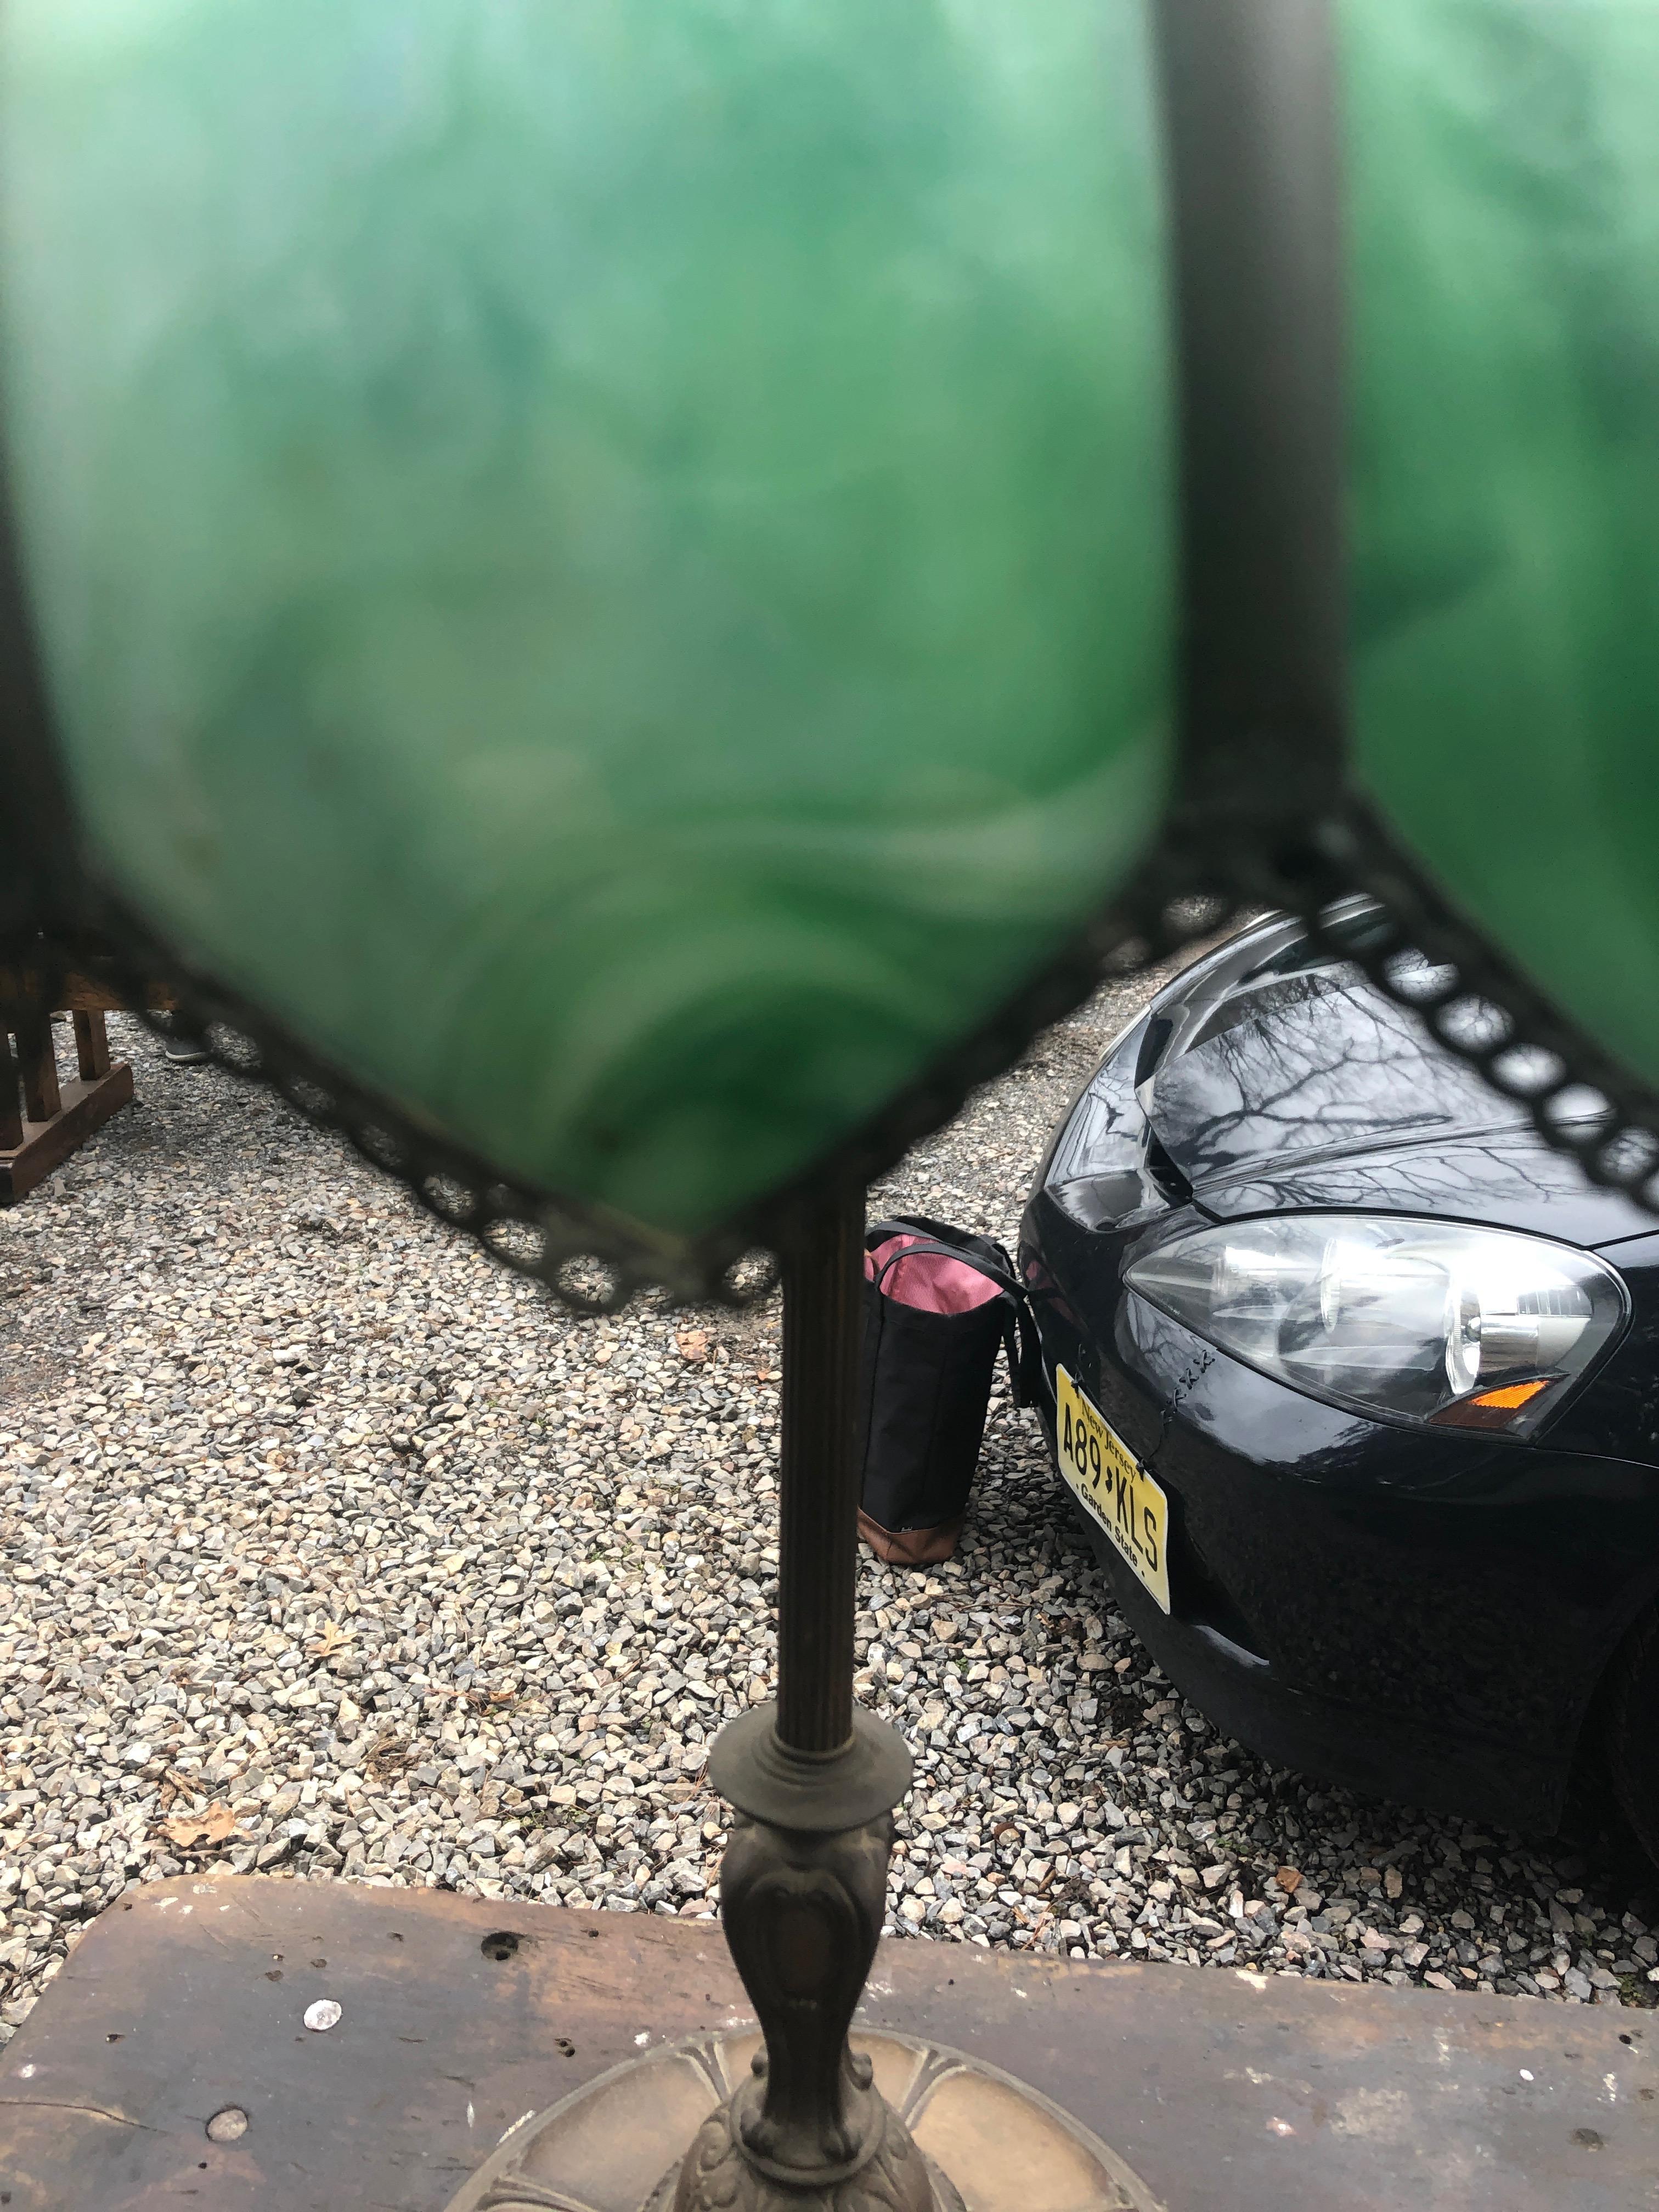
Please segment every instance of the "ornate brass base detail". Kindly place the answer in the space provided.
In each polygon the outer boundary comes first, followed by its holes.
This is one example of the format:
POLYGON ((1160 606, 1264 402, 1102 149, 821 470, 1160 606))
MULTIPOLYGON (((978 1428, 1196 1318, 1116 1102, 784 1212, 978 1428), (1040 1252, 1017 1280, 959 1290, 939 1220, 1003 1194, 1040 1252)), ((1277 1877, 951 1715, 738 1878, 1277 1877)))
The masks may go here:
POLYGON ((752 2076, 761 2038, 748 2030, 693 2041, 614 2069, 513 2131, 452 2202, 447 2212, 670 2212, 681 2201, 740 2212, 1162 2212, 1148 2189, 1115 2154, 1037 2092, 961 2052, 896 2034, 854 2033, 854 2057, 869 2065, 872 2087, 892 2110, 908 2152, 878 2148, 850 2176, 807 2190, 760 2175, 732 2142, 726 2115, 752 2076))
POLYGON ((862 2154, 847 2171, 804 2185, 760 2169, 743 2141, 744 2093, 716 2108, 704 2122, 684 2158, 668 2172, 649 2201, 647 2212, 793 2212, 811 2204, 837 2212, 965 2212, 959 2194, 921 2152, 902 2118, 871 2087, 866 2058, 865 2086, 872 2106, 862 2154))

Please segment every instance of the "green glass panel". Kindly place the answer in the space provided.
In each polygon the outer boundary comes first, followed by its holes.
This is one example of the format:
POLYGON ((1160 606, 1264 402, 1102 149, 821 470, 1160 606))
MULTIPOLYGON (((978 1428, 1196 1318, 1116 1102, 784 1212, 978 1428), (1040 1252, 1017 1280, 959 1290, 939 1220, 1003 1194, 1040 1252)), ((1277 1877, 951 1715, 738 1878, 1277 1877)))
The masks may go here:
POLYGON ((1360 774, 1389 817, 1464 912, 1611 1051, 1659 1083, 1659 6, 1629 0, 1344 0, 1354 331, 1357 735, 1360 774))
POLYGON ((11 0, 0 20, 0 365, 15 495, 69 771, 105 871, 176 942, 352 1073, 513 1171, 674 1232, 700 1230, 825 1152, 1037 969, 1150 840, 1166 777, 1171 512, 1159 211, 1144 18, 1111 0, 11 0))

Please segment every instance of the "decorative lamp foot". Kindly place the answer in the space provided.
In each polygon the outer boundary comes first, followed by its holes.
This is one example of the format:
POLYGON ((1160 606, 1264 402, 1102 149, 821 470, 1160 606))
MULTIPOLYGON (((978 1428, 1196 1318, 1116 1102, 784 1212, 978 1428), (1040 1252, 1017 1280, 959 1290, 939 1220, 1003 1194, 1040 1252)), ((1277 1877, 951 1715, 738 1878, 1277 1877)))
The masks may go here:
POLYGON ((744 2088, 708 2117, 684 2159, 653 2193, 646 2212, 963 2212, 963 2201, 953 2185, 927 2160, 903 2123, 873 2088, 868 2058, 853 2060, 862 2069, 868 2120, 857 2159, 840 2167, 790 2178, 758 2162, 742 2134, 744 2088))
POLYGON ((617 2068, 515 2129, 453 2198, 448 2212, 674 2212, 680 2188, 690 2187, 691 2203, 726 2212, 910 2212, 918 2203, 928 2212, 1164 2212, 1146 2185, 1112 2150, 1039 2093, 962 2052, 892 2033, 854 2031, 855 2057, 865 2059, 909 2150, 898 2173, 878 2154, 846 2180, 805 2189, 760 2175, 742 2155, 710 2158, 704 2143, 713 2127, 730 2143, 726 2118, 749 2081, 759 2038, 753 2031, 693 2039, 617 2068), (919 2161, 932 2195, 911 2196, 911 2159, 919 2161))

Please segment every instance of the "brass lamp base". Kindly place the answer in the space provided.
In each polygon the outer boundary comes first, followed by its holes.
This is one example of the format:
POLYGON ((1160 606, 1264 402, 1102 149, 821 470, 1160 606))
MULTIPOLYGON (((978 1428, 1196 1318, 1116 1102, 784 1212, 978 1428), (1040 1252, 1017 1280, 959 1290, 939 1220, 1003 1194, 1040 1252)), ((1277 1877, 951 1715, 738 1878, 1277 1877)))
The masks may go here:
POLYGON ((911 1755, 896 1731, 852 1699, 859 1468, 853 1444, 863 1305, 863 1196, 848 1191, 805 1224, 798 1247, 785 1255, 778 1699, 733 1719, 714 1744, 708 1777, 736 1814, 721 1865, 720 1904, 726 1942, 759 2021, 758 2032, 697 2039, 617 2069, 514 2130, 451 2203, 450 2212, 1155 2212, 1152 2198, 1121 2160, 1044 2098, 961 2053, 893 2035, 849 2033, 879 1942, 894 1820, 912 1779, 911 1755))
MULTIPOLYGON (((681 2185, 682 2170, 705 2124, 748 2081, 763 2044, 757 2031, 695 2039, 616 2069, 514 2129, 452 2201, 447 2212, 670 2212, 681 2185)), ((854 2034, 854 2055, 868 2060, 879 2091, 921 2155, 937 2212, 1161 2212, 1149 2189, 1113 2151, 1039 2093, 962 2052, 890 2033, 854 2034)), ((877 2158, 854 2174, 807 2192, 781 2182, 751 2195, 748 2179, 733 2174, 732 2212, 900 2212, 907 2200, 895 2196, 877 2158)))

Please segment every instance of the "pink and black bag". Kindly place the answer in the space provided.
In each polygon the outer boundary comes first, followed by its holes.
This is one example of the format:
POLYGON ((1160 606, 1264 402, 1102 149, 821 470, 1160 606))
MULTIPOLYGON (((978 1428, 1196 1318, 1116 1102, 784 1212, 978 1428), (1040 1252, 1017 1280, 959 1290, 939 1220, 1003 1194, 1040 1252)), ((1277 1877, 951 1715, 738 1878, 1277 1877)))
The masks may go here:
POLYGON ((1030 1403, 1038 1348, 1026 1301, 1007 1252, 994 1241, 923 1217, 899 1217, 872 1224, 865 1237, 866 1308, 859 1435, 863 1463, 860 1532, 876 1554, 890 1562, 921 1565, 949 1559, 956 1549, 982 1439, 997 1353, 1006 1349, 1016 1405, 1030 1403))

